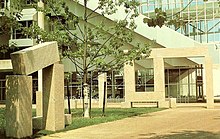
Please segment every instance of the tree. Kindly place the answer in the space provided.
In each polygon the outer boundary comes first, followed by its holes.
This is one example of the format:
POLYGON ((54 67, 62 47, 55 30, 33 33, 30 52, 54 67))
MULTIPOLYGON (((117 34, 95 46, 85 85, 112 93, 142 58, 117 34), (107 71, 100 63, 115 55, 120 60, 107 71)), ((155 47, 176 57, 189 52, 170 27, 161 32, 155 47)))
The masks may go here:
MULTIPOLYGON (((2 35, 8 36, 8 40, 9 39, 12 32, 11 29, 14 28, 20 28, 21 26, 21 24, 19 24, 18 20, 22 17, 21 12, 22 8, 24 5, 24 1, 20 0, 11 0, 9 6, 9 1, 5 1, 3 8, 0 12, 0 37, 4 36, 2 35)), ((9 47, 7 46, 9 46, 8 42, 6 43, 1 43, 0 46, 0 53, 2 57, 0 58, 9 58, 8 55, 9 55, 8 53, 12 52, 16 49, 15 45, 17 44, 12 45, 9 47)))
POLYGON ((29 28, 26 28, 24 32, 30 35, 34 38, 41 42, 48 41, 52 41, 57 40, 60 47, 61 53, 63 58, 67 58, 72 61, 75 66, 76 71, 82 76, 83 81, 82 82, 85 86, 88 82, 88 71, 94 71, 101 72, 119 68, 123 67, 124 63, 131 61, 135 59, 140 59, 142 56, 145 57, 149 56, 150 52, 149 45, 147 44, 141 45, 140 43, 136 44, 129 48, 128 45, 131 46, 133 33, 136 27, 135 19, 138 15, 138 10, 137 8, 139 4, 136 0, 110 0, 98 0, 97 7, 92 10, 88 9, 88 0, 84 0, 79 2, 77 0, 69 1, 62 0, 58 1, 52 0, 44 0, 45 8, 43 9, 38 7, 38 10, 44 12, 50 26, 50 32, 46 30, 45 31, 41 29, 35 24, 29 28), (126 15, 123 19, 112 22, 110 22, 107 27, 105 20, 108 20, 104 16, 114 15, 118 10, 118 8, 123 8, 126 15), (98 22, 94 23, 95 18, 102 20, 98 22), (123 47, 128 47, 125 52, 123 47), (96 13, 101 10, 100 14, 96 13), (76 9, 80 11, 78 13, 76 9))

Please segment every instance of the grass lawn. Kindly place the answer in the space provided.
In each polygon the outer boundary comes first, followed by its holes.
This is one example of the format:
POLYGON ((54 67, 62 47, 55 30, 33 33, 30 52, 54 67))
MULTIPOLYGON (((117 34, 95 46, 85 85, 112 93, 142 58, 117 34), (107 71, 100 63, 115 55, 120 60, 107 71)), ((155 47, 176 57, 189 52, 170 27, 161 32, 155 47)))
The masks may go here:
MULTIPOLYGON (((94 108, 93 108, 91 112, 91 118, 83 118, 82 115, 82 109, 72 109, 72 124, 68 125, 64 130, 58 131, 59 132, 70 130, 72 130, 83 127, 97 124, 102 123, 113 121, 129 117, 137 116, 143 114, 145 114, 157 111, 163 110, 164 109, 156 108, 127 108, 129 109, 121 108, 107 108, 105 111, 105 116, 102 116, 102 109, 94 108)), ((4 108, 0 108, 0 131, 4 131, 5 125, 5 115, 4 117, 5 110, 4 108)), ((50 134, 55 132, 52 132, 43 130, 39 130, 35 135, 35 137, 38 136, 50 134)), ((33 115, 35 115, 35 110, 33 110, 33 115)))

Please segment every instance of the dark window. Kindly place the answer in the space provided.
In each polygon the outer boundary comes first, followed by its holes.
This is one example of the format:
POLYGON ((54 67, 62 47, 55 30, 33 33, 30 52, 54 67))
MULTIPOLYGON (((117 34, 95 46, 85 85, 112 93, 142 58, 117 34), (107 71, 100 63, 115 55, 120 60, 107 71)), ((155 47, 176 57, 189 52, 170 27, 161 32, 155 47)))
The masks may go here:
POLYGON ((21 24, 21 28, 19 29, 14 29, 13 32, 13 39, 20 39, 29 38, 29 36, 27 35, 25 35, 22 33, 23 27, 30 27, 33 23, 33 21, 20 21, 19 23, 21 24))
POLYGON ((27 0, 26 3, 27 4, 32 4, 33 2, 33 0, 27 0))
POLYGON ((0 7, 2 10, 5 6, 5 0, 0 0, 1 4, 0 2, 0 7))

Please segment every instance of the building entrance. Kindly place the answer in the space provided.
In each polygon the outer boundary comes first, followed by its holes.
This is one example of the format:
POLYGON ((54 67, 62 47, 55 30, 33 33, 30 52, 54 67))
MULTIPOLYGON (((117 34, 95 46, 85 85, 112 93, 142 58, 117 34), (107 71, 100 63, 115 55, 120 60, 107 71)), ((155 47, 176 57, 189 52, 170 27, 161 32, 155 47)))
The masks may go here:
POLYGON ((204 102, 203 83, 203 69, 202 65, 196 65, 198 66, 184 67, 176 67, 166 68, 165 71, 165 92, 166 98, 171 98, 169 97, 177 98, 177 103, 187 103, 204 102))

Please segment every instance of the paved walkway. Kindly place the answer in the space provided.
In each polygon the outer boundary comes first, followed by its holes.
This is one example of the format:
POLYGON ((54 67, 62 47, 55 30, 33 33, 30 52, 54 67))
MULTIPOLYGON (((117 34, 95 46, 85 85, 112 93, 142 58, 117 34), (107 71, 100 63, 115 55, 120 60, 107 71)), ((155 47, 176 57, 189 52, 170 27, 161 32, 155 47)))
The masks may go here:
POLYGON ((55 134, 48 136, 43 137, 40 139, 150 139, 210 139, 220 139, 220 109, 214 109, 210 110, 210 109, 201 108, 195 107, 197 108, 182 108, 170 109, 162 111, 130 118, 125 119, 116 121, 87 127, 65 132, 55 134))

